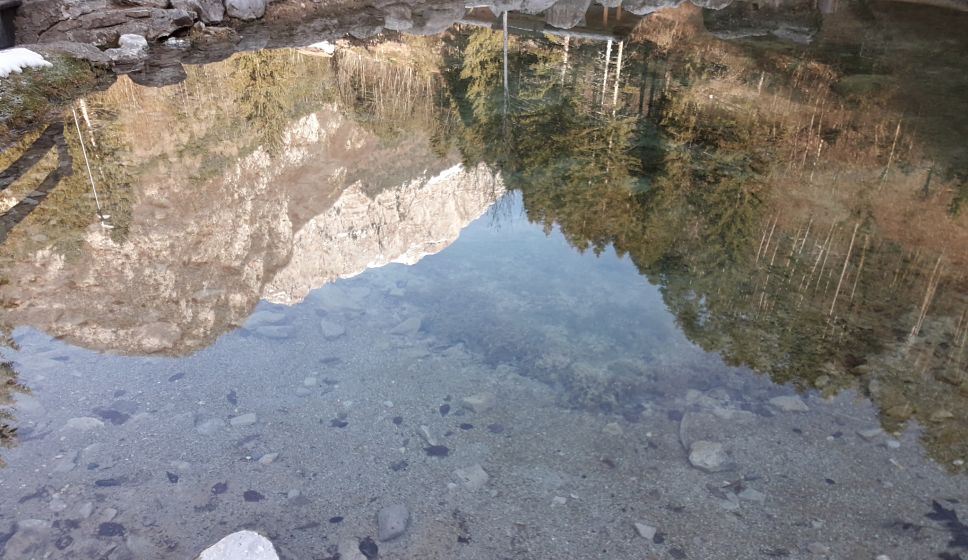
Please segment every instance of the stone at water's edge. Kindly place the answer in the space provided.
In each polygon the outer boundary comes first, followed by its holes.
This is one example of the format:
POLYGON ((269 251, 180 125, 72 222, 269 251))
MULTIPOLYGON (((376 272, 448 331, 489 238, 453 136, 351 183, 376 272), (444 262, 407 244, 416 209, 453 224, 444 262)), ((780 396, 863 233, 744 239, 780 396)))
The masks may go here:
POLYGON ((244 530, 226 536, 215 544, 205 550, 198 556, 196 560, 279 560, 278 556, 271 541, 256 532, 244 530))
POLYGON ((225 0, 224 4, 227 15, 244 20, 252 20, 260 18, 265 14, 266 6, 266 0, 225 0))

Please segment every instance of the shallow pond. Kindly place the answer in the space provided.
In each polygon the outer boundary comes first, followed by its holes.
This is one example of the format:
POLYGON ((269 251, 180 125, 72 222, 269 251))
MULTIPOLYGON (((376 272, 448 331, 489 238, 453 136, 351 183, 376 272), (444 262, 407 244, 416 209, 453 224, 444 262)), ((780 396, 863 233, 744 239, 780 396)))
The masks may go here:
POLYGON ((230 532, 250 528, 271 538, 281 558, 564 559, 968 558, 968 217, 967 16, 961 12, 889 3, 779 9, 739 3, 716 12, 685 5, 645 15, 595 5, 572 23, 568 12, 507 16, 476 8, 439 36, 394 34, 302 47, 239 52, 222 61, 182 67, 183 77, 164 87, 142 86, 126 76, 31 130, 0 155, 1 382, 0 558, 191 558, 230 532), (408 518, 401 535, 381 539, 378 511, 402 504, 408 518))

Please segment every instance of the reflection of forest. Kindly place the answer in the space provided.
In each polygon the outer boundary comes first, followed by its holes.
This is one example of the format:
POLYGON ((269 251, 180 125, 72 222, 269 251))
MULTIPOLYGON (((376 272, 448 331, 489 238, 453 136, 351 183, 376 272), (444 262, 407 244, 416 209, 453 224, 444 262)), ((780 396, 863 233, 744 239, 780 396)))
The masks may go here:
POLYGON ((705 31, 700 11, 687 6, 646 18, 624 45, 623 81, 613 89, 603 55, 608 47, 602 43, 510 38, 508 102, 502 89, 502 33, 483 29, 452 36, 447 49, 458 68, 449 73, 454 103, 464 125, 457 139, 466 160, 497 163, 511 188, 521 189, 529 219, 550 228, 557 226, 576 249, 599 252, 610 245, 633 260, 643 275, 662 287, 665 299, 687 336, 707 350, 719 352, 731 364, 748 366, 781 382, 833 394, 847 388, 857 388, 878 403, 886 429, 896 429, 911 417, 925 426, 925 441, 933 456, 947 464, 968 452, 968 361, 963 353, 968 335, 968 304, 965 300, 966 222, 959 209, 967 192, 964 153, 966 118, 960 108, 965 80, 964 16, 941 11, 916 17, 904 6, 888 6, 877 12, 855 5, 826 17, 813 45, 806 47, 773 39, 719 40, 705 31), (951 52, 940 53, 925 42, 937 39, 938 30, 948 30, 951 52))

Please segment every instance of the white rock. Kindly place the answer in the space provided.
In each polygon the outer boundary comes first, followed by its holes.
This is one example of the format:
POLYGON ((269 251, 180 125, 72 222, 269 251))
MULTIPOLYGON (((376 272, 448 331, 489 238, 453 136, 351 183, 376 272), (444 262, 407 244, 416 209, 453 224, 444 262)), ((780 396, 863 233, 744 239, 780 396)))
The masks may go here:
POLYGON ((487 411, 494 407, 496 402, 495 396, 491 393, 482 393, 463 398, 462 403, 463 407, 471 410, 476 413, 482 413, 487 411))
POLYGON ((258 461, 260 464, 267 465, 272 464, 278 457, 280 453, 276 452, 274 453, 268 453, 262 456, 258 461))
POLYGON ((278 560, 278 556, 272 544, 268 539, 253 531, 243 530, 226 536, 215 544, 205 550, 198 556, 197 560, 278 560))
POLYGON ((380 541, 388 541, 396 538, 400 536, 405 532, 410 521, 410 513, 406 506, 402 504, 393 504, 380 510, 377 517, 378 525, 378 537, 380 541))
POLYGON ((403 321, 391 329, 389 330, 390 334, 398 335, 415 336, 419 331, 422 325, 422 317, 418 316, 414 316, 403 321))
POLYGON ((466 488, 472 491, 476 491, 484 487, 489 479, 489 475, 478 463, 471 466, 454 470, 455 475, 466 488))
POLYGON ((555 496, 552 500, 552 506, 564 505, 568 502, 566 497, 559 496, 555 496))
POLYGON ((306 387, 314 387, 318 385, 318 378, 311 376, 309 376, 304 379, 303 384, 306 387))
POLYGON ((769 403, 780 410, 786 412, 805 412, 809 411, 809 407, 805 403, 799 396, 791 395, 780 396, 769 399, 769 403))
POLYGON ((260 18, 264 16, 266 8, 266 0, 225 0, 224 4, 226 13, 228 16, 245 20, 252 20, 260 18))
POLYGON ((818 555, 827 555, 830 551, 830 547, 821 543, 817 542, 812 542, 807 545, 807 549, 811 554, 818 555))
POLYGON ((119 39, 119 48, 123 49, 144 50, 148 50, 148 43, 145 37, 137 34, 122 34, 119 39))
POLYGON ((699 440, 690 445, 689 461, 692 466, 709 473, 718 472, 724 469, 725 464, 728 459, 722 444, 714 442, 699 440))
POLYGON ((257 421, 257 415, 254 413, 247 413, 231 418, 229 422, 233 426, 247 426, 255 424, 257 421))
POLYGON ((220 418, 209 418, 201 421, 196 424, 195 428, 198 433, 204 435, 211 435, 215 433, 225 426, 225 422, 220 418))
POLYGON ((641 522, 636 522, 634 525, 636 530, 640 537, 650 540, 652 540, 658 530, 655 527, 641 522))
POLYGON ((359 550, 359 542, 353 538, 348 538, 341 541, 338 546, 339 560, 367 560, 365 555, 359 550))

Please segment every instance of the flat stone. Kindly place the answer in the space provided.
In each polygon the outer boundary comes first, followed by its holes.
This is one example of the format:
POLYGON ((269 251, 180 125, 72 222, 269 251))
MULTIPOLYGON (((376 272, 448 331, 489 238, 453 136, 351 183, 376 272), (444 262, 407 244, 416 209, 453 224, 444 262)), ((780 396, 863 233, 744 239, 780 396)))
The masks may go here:
POLYGON ((805 412, 809 411, 809 407, 806 404, 799 396, 791 395, 780 396, 769 399, 769 404, 782 411, 787 412, 805 412))
POLYGON ((484 487, 489 480, 489 476, 485 470, 478 464, 471 465, 473 466, 457 469, 453 472, 460 482, 468 489, 472 491, 476 491, 484 487))
POLYGON ((280 453, 276 452, 274 453, 268 453, 262 456, 258 461, 260 464, 267 465, 272 464, 278 457, 280 453))
POLYGON ((388 541, 396 538, 402 535, 406 530, 409 524, 410 518, 410 513, 406 506, 402 504, 393 504, 380 510, 377 517, 378 525, 378 537, 380 541, 388 541))
POLYGON ((728 457, 725 452, 721 443, 700 440, 692 443, 690 447, 689 461, 692 466, 705 472, 712 473, 726 470, 726 464, 728 457))
POLYGON ((104 423, 99 419, 91 417, 76 417, 68 420, 65 425, 65 428, 75 430, 86 431, 103 427, 104 423))
POLYGON ((338 547, 338 556, 339 560, 367 560, 366 556, 361 552, 359 547, 360 545, 358 540, 354 538, 346 538, 339 542, 338 547))
POLYGON ((197 560, 278 560, 278 556, 271 541, 254 531, 244 530, 226 536, 215 544, 205 550, 198 556, 197 560))
POLYGON ((292 335, 293 331, 292 327, 287 325, 266 325, 253 330, 254 333, 262 337, 273 339, 283 339, 288 338, 292 335))
POLYGON ((867 441, 872 441, 880 436, 885 433, 881 428, 871 428, 873 429, 861 430, 857 431, 857 434, 863 439, 867 441))
POLYGON ((311 376, 307 377, 303 380, 303 385, 306 387, 314 387, 318 385, 318 378, 311 376))
POLYGON ((469 396, 462 399, 462 406, 476 413, 483 413, 494 407, 496 403, 496 397, 491 393, 480 393, 475 395, 469 396))
POLYGON ((634 525, 637 532, 639 536, 643 538, 651 541, 655 535, 658 530, 654 527, 645 523, 640 522, 636 522, 634 525))
POLYGON ((609 435, 618 436, 622 435, 624 432, 622 428, 617 422, 612 422, 605 425, 603 429, 603 432, 609 435))
POLYGON ((247 426, 255 424, 257 421, 257 415, 254 413, 247 413, 231 418, 229 422, 232 426, 240 427, 238 426, 247 426))
POLYGON ((766 498, 765 494, 755 489, 751 488, 745 488, 737 494, 737 497, 744 500, 760 503, 764 502, 766 498))
POLYGON ((322 336, 328 340, 336 339, 345 334, 346 330, 343 326, 328 320, 324 319, 319 322, 322 336))

